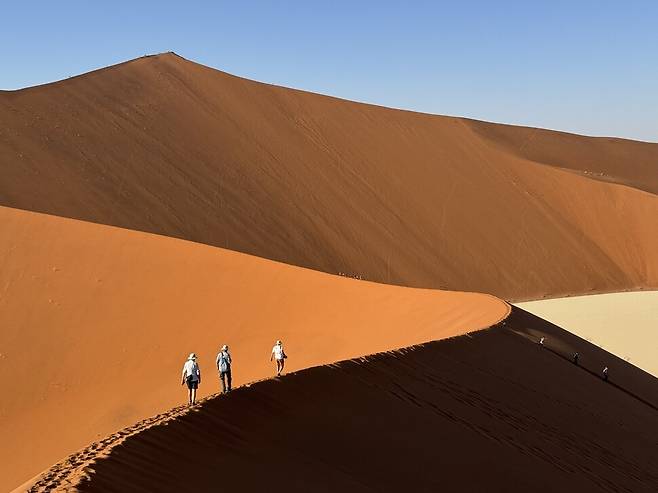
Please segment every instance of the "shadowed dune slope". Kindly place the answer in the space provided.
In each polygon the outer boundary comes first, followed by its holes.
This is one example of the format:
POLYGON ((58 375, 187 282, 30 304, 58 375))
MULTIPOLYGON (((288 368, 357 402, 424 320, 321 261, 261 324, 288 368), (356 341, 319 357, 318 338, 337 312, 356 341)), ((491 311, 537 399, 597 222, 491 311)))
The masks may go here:
POLYGON ((233 377, 236 384, 261 379, 274 373, 268 358, 275 339, 282 339, 289 354, 289 371, 450 336, 490 326, 508 315, 509 305, 489 295, 432 291, 374 284, 320 273, 191 242, 0 207, 0 437, 0 491, 7 491, 79 448, 139 420, 186 401, 187 393, 180 385, 180 368, 191 351, 198 353, 203 376, 200 392, 202 396, 218 391, 219 383, 213 367, 216 352, 223 342, 230 345, 234 359, 233 377))
POLYGON ((199 410, 132 436, 92 464, 89 478, 79 485, 78 492, 217 491, 218 486, 234 491, 263 491, 278 482, 288 491, 413 491, 654 492, 658 483, 658 464, 655 460, 658 432, 658 380, 581 339, 515 308, 507 322, 491 329, 410 349, 305 370, 277 381, 265 381, 203 404, 199 410), (577 349, 582 355, 582 367, 577 367, 562 357, 577 349), (610 367, 611 382, 605 383, 596 374, 604 364, 610 367), (546 349, 535 343, 538 335, 547 337, 546 349))
POLYGON ((53 84, 0 94, 0 204, 191 240, 332 273, 342 272, 385 283, 486 292, 514 300, 658 286, 658 234, 654 226, 658 211, 658 197, 624 185, 655 192, 658 163, 658 145, 620 140, 599 139, 394 110, 248 81, 187 61, 171 53, 143 58, 53 84), (592 179, 584 172, 606 170, 606 178, 625 186, 592 179))

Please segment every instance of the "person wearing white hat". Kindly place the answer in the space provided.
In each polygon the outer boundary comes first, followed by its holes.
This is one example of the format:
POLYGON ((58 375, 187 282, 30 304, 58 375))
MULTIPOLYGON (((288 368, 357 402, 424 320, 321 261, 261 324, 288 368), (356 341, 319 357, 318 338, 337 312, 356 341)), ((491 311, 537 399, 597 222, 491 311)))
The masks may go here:
POLYGON ((196 395, 198 387, 201 382, 201 374, 199 366, 197 363, 197 358, 195 353, 190 353, 190 354, 183 367, 181 385, 187 384, 189 392, 189 405, 194 405, 196 400, 196 395))
POLYGON ((222 388, 222 393, 226 393, 231 391, 231 365, 232 361, 228 346, 227 345, 223 345, 217 356, 216 361, 216 365, 219 373, 219 377, 221 382, 222 388))
POLYGON ((284 368, 285 360, 287 356, 283 348, 281 340, 277 340, 272 350, 270 360, 271 362, 273 358, 276 362, 276 366, 277 376, 280 376, 284 368))

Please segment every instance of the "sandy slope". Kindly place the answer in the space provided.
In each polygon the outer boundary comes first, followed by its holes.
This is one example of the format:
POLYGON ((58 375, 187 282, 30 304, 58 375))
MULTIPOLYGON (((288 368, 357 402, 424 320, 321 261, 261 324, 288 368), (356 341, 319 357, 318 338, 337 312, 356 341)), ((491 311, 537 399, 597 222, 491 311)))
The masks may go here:
POLYGON ((293 370, 457 334, 491 325, 507 315, 508 305, 488 295, 428 291, 380 285, 323 274, 194 243, 78 221, 0 207, 0 429, 0 492, 19 484, 66 455, 92 441, 186 400, 186 393, 179 384, 181 365, 189 352, 196 351, 205 375, 200 394, 205 395, 218 390, 218 381, 212 367, 217 348, 223 343, 231 344, 234 358, 234 377, 237 385, 273 374, 268 357, 275 338, 282 338, 290 355, 289 370, 293 370))
POLYGON ((531 161, 573 171, 583 176, 606 182, 620 183, 656 194, 658 193, 658 158, 655 151, 658 144, 604 137, 590 138, 572 134, 541 129, 498 124, 476 121, 469 121, 469 125, 490 144, 509 154, 531 161))
POLYGON ((0 94, 0 204, 179 237, 333 273, 344 272, 387 283, 487 292, 515 300, 658 285, 658 233, 653 225, 658 212, 658 197, 643 191, 600 181, 604 179, 655 192, 658 173, 658 144, 593 138, 393 110, 252 82, 192 63, 172 54, 140 59, 49 85, 0 94))
POLYGON ((174 409, 166 426, 145 424, 100 442, 57 467, 32 492, 79 482, 76 490, 86 492, 265 491, 280 483, 287 491, 414 491, 653 492, 658 482, 658 463, 654 460, 658 441, 658 380, 595 346, 517 309, 503 326, 402 351, 306 370, 277 381, 266 381, 203 404, 197 412, 183 414, 174 409), (586 356, 587 364, 577 367, 566 359, 576 349, 586 356), (602 365, 610 366, 610 380, 607 384, 597 376, 602 365), (545 348, 535 343, 540 335, 547 337, 545 348))
POLYGON ((517 306, 554 323, 624 359, 658 377, 658 291, 641 292, 615 293, 544 300, 522 303, 517 306))

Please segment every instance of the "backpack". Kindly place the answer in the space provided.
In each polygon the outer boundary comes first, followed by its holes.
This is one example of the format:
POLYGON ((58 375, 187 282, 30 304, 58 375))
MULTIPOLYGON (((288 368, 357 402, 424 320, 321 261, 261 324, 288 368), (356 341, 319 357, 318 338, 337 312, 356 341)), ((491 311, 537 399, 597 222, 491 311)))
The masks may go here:
POLYGON ((226 352, 222 351, 220 354, 219 365, 219 370, 220 372, 224 372, 228 371, 229 367, 229 363, 228 356, 226 352))

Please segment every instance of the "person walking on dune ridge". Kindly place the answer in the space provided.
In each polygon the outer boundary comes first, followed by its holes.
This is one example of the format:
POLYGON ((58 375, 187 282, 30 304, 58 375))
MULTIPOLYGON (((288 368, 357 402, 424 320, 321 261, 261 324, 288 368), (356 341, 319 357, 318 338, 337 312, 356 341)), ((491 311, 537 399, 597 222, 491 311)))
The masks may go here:
POLYGON ((217 356, 216 361, 216 365, 218 370, 222 388, 222 393, 226 393, 231 391, 231 365, 232 361, 228 346, 227 345, 223 345, 217 356))
POLYGON ((191 353, 184 364, 182 372, 182 378, 181 385, 187 384, 189 395, 189 405, 194 405, 196 401, 196 395, 198 387, 201 382, 201 374, 199 366, 197 363, 197 358, 195 353, 191 353))
POLYGON ((277 340, 276 343, 272 349, 270 360, 275 359, 276 365, 277 376, 280 376, 283 371, 285 363, 285 360, 287 357, 283 348, 281 340, 277 340))

